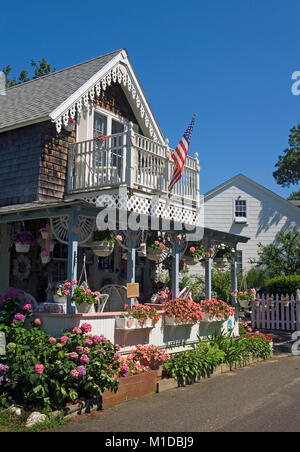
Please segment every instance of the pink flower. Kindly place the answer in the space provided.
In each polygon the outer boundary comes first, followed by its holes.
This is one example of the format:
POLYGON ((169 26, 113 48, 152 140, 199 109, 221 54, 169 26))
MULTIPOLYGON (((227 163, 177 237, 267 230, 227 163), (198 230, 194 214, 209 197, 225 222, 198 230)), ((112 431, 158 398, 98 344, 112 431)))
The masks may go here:
POLYGON ((90 360, 88 356, 84 354, 80 357, 80 362, 83 363, 88 363, 90 360))
POLYGON ((191 253, 195 253, 196 250, 195 247, 190 247, 190 251, 191 253))
POLYGON ((35 365, 35 373, 41 375, 42 375, 44 371, 44 366, 42 364, 39 364, 35 365))
POLYGON ((51 344, 52 344, 56 343, 56 339, 54 337, 50 337, 48 342, 51 344))
POLYGON ((77 280, 75 279, 72 280, 72 285, 76 285, 77 284, 77 280))
POLYGON ((84 347, 80 346, 77 346, 76 348, 77 352, 82 353, 84 351, 84 347))
POLYGON ((100 292, 96 291, 95 293, 94 291, 94 296, 96 297, 100 297, 101 296, 100 292))
POLYGON ((15 323, 19 321, 24 322, 25 320, 25 319, 24 315, 23 315, 19 313, 15 314, 14 318, 13 323, 15 323))
POLYGON ((73 359, 77 359, 78 358, 78 354, 75 352, 73 352, 69 354, 69 357, 73 359))
POLYGON ((117 235, 116 238, 118 241, 123 241, 123 239, 121 235, 117 235))
POLYGON ((82 332, 80 328, 76 327, 74 327, 71 331, 71 333, 76 334, 81 334, 82 332))
POLYGON ((88 338, 85 342, 86 345, 91 346, 93 345, 93 341, 89 339, 88 338))
POLYGON ((89 324, 85 323, 81 325, 80 328, 83 333, 87 333, 92 331, 92 326, 89 324))
POLYGON ((32 308, 31 304, 24 302, 27 304, 22 303, 21 306, 22 309, 26 311, 32 310, 30 309, 32 308))
POLYGON ((41 326, 42 325, 42 321, 38 318, 37 317, 34 321, 34 324, 38 326, 41 326))
POLYGON ((74 378, 78 378, 79 376, 79 372, 75 369, 70 371, 70 375, 74 378))
POLYGON ((66 336, 62 336, 60 339, 60 342, 63 343, 67 343, 69 340, 70 339, 66 336))
POLYGON ((92 341, 93 339, 93 344, 96 345, 98 345, 101 341, 101 340, 100 336, 94 335, 92 341))
POLYGON ((159 241, 155 241, 154 243, 157 247, 159 245, 159 241))

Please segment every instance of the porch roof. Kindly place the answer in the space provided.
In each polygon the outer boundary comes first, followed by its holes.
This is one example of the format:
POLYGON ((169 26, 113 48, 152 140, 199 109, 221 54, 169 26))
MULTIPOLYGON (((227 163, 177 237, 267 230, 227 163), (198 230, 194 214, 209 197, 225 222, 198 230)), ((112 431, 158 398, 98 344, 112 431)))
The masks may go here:
MULTIPOLYGON (((81 199, 82 200, 75 200, 47 202, 35 202, 23 204, 0 207, 0 223, 9 223, 19 221, 27 221, 37 219, 50 218, 67 215, 75 211, 80 215, 84 215, 90 217, 95 218, 101 209, 90 203, 81 199)), ((222 242, 233 244, 242 243, 247 243, 250 239, 244 236, 224 232, 204 227, 198 229, 202 238, 209 241, 222 242)), ((193 232, 183 224, 172 220, 168 222, 164 219, 152 216, 142 215, 147 221, 142 224, 148 224, 148 230, 155 230, 169 232, 178 232, 189 233, 193 232)), ((127 224, 118 221, 118 229, 127 229, 127 224)), ((132 212, 128 212, 129 216, 132 212)))

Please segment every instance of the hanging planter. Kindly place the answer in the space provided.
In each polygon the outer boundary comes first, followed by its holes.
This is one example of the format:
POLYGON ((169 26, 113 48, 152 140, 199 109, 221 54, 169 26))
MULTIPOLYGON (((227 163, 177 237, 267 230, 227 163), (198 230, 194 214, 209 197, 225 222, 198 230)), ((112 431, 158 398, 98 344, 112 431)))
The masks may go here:
POLYGON ((161 249, 157 250, 149 248, 148 247, 146 256, 149 260, 157 262, 161 259, 162 251, 161 249))
POLYGON ((21 253, 28 253, 30 249, 30 246, 35 246, 36 242, 32 233, 24 231, 19 233, 14 234, 12 239, 15 245, 16 251, 16 252, 21 253))
POLYGON ((199 260, 195 258, 188 256, 184 256, 183 259, 184 263, 189 266, 193 266, 198 264, 199 262, 199 260))
POLYGON ((107 257, 112 254, 112 253, 114 249, 114 244, 112 243, 107 242, 103 241, 104 242, 93 242, 91 246, 92 249, 95 255, 99 257, 107 257))
POLYGON ((228 264, 228 259, 226 258, 215 258, 213 262, 215 266, 216 267, 221 269, 226 267, 228 264))
POLYGON ((185 253, 183 257, 183 261, 189 266, 193 266, 198 264, 200 259, 204 256, 205 251, 203 245, 201 244, 197 245, 195 244, 194 246, 190 246, 185 253))
POLYGON ((76 120, 74 119, 69 118, 68 123, 66 126, 64 123, 64 129, 69 132, 72 132, 75 128, 76 124, 76 120))
POLYGON ((51 259, 50 256, 49 252, 45 250, 43 251, 42 251, 40 255, 41 257, 42 266, 43 265, 45 265, 49 263, 51 259))
POLYGON ((15 243, 15 248, 17 253, 28 253, 30 249, 30 245, 29 244, 15 243))

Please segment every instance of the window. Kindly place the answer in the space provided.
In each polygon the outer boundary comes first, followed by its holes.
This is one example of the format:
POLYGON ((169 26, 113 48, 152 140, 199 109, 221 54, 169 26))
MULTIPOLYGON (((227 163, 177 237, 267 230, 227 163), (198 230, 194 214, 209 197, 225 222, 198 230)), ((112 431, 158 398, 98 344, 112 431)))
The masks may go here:
POLYGON ((65 281, 67 278, 68 255, 68 246, 60 243, 59 243, 55 245, 53 253, 53 265, 52 278, 53 282, 58 282, 65 281))
POLYGON ((237 273, 243 273, 243 252, 241 251, 237 251, 236 254, 237 269, 237 273))
POLYGON ((246 200, 241 200, 239 199, 235 201, 235 217, 240 217, 247 218, 247 204, 246 200))

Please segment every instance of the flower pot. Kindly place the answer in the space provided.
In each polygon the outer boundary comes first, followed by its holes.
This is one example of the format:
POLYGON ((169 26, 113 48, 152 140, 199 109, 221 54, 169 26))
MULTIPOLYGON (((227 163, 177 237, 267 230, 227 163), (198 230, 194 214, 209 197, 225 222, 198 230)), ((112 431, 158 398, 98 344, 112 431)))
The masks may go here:
POLYGON ((16 252, 21 253, 28 253, 30 249, 30 245, 28 244, 23 244, 19 242, 15 243, 16 252))
POLYGON ((153 326, 153 320, 149 318, 144 321, 144 323, 140 323, 139 320, 136 320, 137 326, 139 328, 152 328, 153 326))
POLYGON ((66 125, 63 125, 65 130, 69 132, 72 132, 75 128, 75 123, 70 122, 66 125))
POLYGON ((222 268, 226 267, 227 263, 228 265, 228 260, 225 258, 215 258, 213 261, 214 265, 218 268, 222 268))
POLYGON ((42 265, 45 265, 49 263, 51 259, 50 260, 50 256, 41 256, 41 261, 42 265))
POLYGON ((185 263, 189 266, 193 266, 198 264, 199 262, 199 260, 193 257, 189 256, 184 256, 183 260, 184 260, 185 263))
POLYGON ((162 251, 163 250, 147 249, 147 259, 157 262, 161 259, 162 251))
POLYGON ((122 257, 121 255, 122 260, 127 260, 127 253, 122 253, 122 257))
POLYGON ((45 229, 46 230, 40 230, 42 238, 43 239, 45 240, 49 238, 49 231, 45 229))
POLYGON ((67 304, 67 296, 60 296, 56 294, 54 294, 53 297, 53 301, 54 303, 67 304))
POLYGON ((93 304, 83 303, 81 304, 76 304, 76 308, 78 313, 84 314, 91 313, 95 313, 95 305, 93 304))
POLYGON ((91 248, 92 248, 95 255, 99 257, 106 257, 110 255, 113 251, 114 249, 114 245, 113 243, 103 242, 93 242, 91 248))
POLYGON ((241 308, 245 309, 249 308, 250 304, 251 304, 251 300, 238 300, 238 302, 241 308))
POLYGON ((126 330, 135 329, 139 328, 137 320, 133 318, 123 317, 121 318, 116 318, 115 321, 115 328, 117 329, 126 330))

